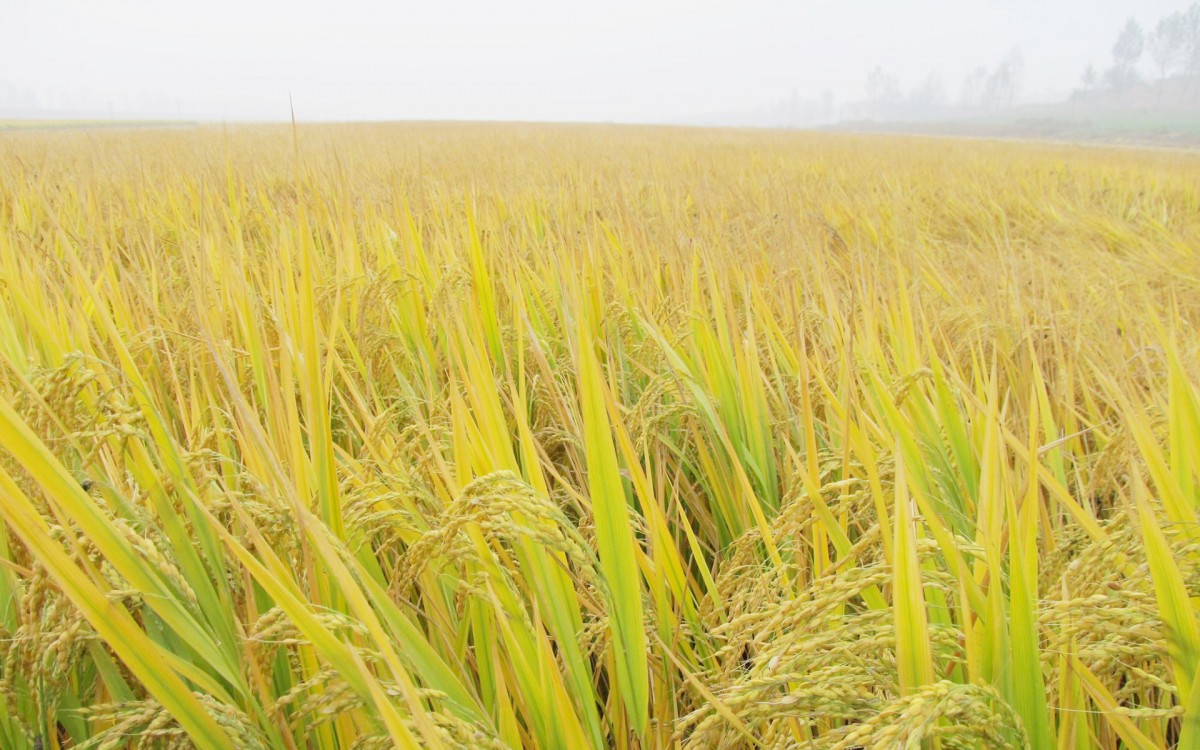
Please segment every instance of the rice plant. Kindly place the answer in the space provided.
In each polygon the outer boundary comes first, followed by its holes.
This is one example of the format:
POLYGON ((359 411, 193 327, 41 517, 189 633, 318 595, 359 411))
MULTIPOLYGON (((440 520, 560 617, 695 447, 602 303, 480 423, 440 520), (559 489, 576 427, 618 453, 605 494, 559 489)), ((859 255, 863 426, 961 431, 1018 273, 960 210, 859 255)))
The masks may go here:
POLYGON ((722 748, 1200 748, 1200 663, 1200 156, 1041 145, 597 126, 366 125, 9 133, 0 138, 0 661, 0 747, 15 750, 149 748, 722 748))

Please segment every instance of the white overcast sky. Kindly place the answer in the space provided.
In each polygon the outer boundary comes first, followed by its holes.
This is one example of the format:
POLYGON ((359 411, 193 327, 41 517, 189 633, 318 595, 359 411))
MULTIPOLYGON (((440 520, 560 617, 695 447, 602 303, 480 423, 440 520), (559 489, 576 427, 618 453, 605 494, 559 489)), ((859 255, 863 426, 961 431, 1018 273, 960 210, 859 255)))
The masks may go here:
POLYGON ((862 98, 866 74, 880 64, 910 89, 931 71, 940 72, 952 97, 969 68, 994 64, 1016 44, 1026 57, 1026 96, 1069 92, 1089 60, 1104 68, 1118 29, 1131 14, 1148 28, 1162 15, 1185 7, 1192 0, 690 0, 611 0, 584 2, 557 0, 341 0, 322 2, 303 0, 0 0, 0 83, 35 93, 42 107, 87 104, 120 112, 154 110, 215 119, 286 119, 290 90, 300 119, 502 119, 654 121, 760 105, 789 96, 815 97, 828 87, 840 102, 862 98))

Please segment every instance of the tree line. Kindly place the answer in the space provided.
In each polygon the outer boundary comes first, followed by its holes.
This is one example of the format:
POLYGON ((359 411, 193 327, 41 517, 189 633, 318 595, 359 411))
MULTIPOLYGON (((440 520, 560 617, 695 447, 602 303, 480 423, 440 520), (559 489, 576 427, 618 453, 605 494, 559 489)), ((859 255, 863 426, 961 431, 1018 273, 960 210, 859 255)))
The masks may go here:
MULTIPOLYGON (((1107 92, 1120 93, 1146 83, 1156 83, 1160 102, 1167 82, 1175 77, 1194 78, 1190 86, 1193 96, 1200 96, 1200 2, 1194 2, 1189 8, 1165 15, 1148 32, 1132 16, 1121 28, 1111 49, 1112 63, 1102 70, 1090 61, 1084 69, 1076 96, 1107 92), (1150 66, 1148 78, 1143 66, 1148 62, 1150 66)), ((988 107, 1011 106, 1019 96, 1025 73, 1024 57, 1019 47, 1015 47, 993 67, 977 66, 964 77, 959 90, 958 103, 970 107, 988 107)), ((950 102, 945 85, 937 73, 931 72, 921 84, 905 93, 898 79, 877 65, 866 77, 867 101, 876 105, 892 105, 904 102, 927 108, 944 106, 950 102)))
MULTIPOLYGON (((989 106, 1012 105, 1017 97, 1024 78, 1025 66, 1024 56, 1019 47, 1013 47, 994 68, 980 66, 972 70, 963 80, 959 94, 959 103, 970 106, 989 106)), ((875 104, 895 104, 903 102, 928 108, 944 106, 949 103, 949 96, 942 78, 935 72, 931 72, 922 82, 907 93, 903 93, 898 79, 886 73, 881 66, 876 66, 868 75, 866 83, 867 100, 875 104)))
MULTIPOLYGON (((1112 64, 1101 74, 1093 63, 1089 63, 1082 74, 1082 91, 1086 93, 1099 89, 1121 92, 1146 82, 1141 65, 1148 57, 1160 102, 1166 81, 1177 76, 1200 76, 1200 2, 1195 2, 1188 9, 1176 11, 1163 17, 1147 33, 1135 18, 1129 18, 1119 32, 1111 51, 1112 64)), ((1193 94, 1200 92, 1200 88, 1192 86, 1193 94)))

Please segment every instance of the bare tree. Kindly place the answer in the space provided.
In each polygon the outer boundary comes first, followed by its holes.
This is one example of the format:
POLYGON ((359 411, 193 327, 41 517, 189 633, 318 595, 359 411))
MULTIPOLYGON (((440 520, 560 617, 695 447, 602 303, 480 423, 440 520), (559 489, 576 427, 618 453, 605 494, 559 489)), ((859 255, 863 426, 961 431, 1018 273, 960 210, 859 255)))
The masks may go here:
POLYGON ((1186 49, 1184 66, 1185 72, 1188 76, 1194 77, 1193 86, 1193 94, 1200 94, 1200 2, 1196 2, 1191 5, 1186 14, 1185 29, 1186 40, 1185 45, 1186 49))
POLYGON ((946 97, 945 87, 940 76, 935 72, 931 71, 922 83, 910 92, 909 99, 913 103, 925 108, 939 107, 945 103, 946 97))
POLYGON ((1089 62, 1083 72, 1081 79, 1084 92, 1090 92, 1096 85, 1098 78, 1098 73, 1093 63, 1089 62))
POLYGON ((1010 51, 1004 62, 1008 66, 1010 78, 1009 99, 1009 105, 1011 106, 1019 95, 1023 87, 1025 79, 1025 60, 1024 55, 1020 47, 1013 47, 1010 51))
POLYGON ((960 99, 963 104, 970 106, 978 106, 982 101, 988 75, 986 67, 978 66, 967 75, 963 80, 960 92, 960 99))
POLYGON ((1146 45, 1158 71, 1158 101, 1161 103, 1165 79, 1185 62, 1185 56, 1188 52, 1189 34, 1187 14, 1178 11, 1160 19, 1153 32, 1149 35, 1146 45))
POLYGON ((901 97, 899 82, 893 77, 885 73, 881 66, 877 66, 868 74, 866 85, 868 99, 874 103, 889 103, 898 101, 901 97))
POLYGON ((993 106, 1003 104, 1012 107, 1023 79, 1024 69, 1024 58, 1020 48, 1014 48, 996 67, 988 77, 985 83, 983 97, 985 102, 993 106))
POLYGON ((822 120, 826 122, 831 122, 834 120, 835 106, 835 97, 834 93, 831 89, 827 88, 821 91, 821 102, 822 120))
POLYGON ((1001 64, 994 69, 988 77, 984 87, 983 102, 990 107, 994 107, 1010 98, 1008 93, 1011 89, 1011 76, 1007 66, 1001 64))
POLYGON ((1119 91, 1127 89, 1138 81, 1136 66, 1145 49, 1145 36, 1141 27, 1134 18, 1129 18, 1122 28, 1112 49, 1114 64, 1106 74, 1110 86, 1119 91))

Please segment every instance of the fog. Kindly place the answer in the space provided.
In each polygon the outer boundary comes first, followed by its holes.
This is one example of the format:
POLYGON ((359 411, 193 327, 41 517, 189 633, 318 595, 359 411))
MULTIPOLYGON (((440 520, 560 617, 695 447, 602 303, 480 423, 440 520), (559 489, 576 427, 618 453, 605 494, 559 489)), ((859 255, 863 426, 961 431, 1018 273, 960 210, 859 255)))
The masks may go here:
POLYGON ((1079 86, 1081 73, 1090 61, 1101 71, 1111 65, 1113 43, 1124 21, 1134 15, 1148 33, 1161 16, 1186 8, 1190 0, 912 0, 809 1, 618 0, 584 4, 542 0, 415 2, 228 0, 181 2, 138 0, 0 0, 0 116, 168 117, 213 120, 281 120, 289 118, 289 94, 302 120, 467 119, 650 122, 687 122, 747 119, 782 108, 829 108, 817 119, 855 116, 846 106, 869 99, 868 78, 876 67, 904 98, 931 80, 950 102, 959 98, 965 76, 981 66, 992 69, 1016 49, 1023 63, 1020 84, 1010 103, 1064 100, 1079 86))

